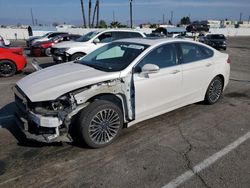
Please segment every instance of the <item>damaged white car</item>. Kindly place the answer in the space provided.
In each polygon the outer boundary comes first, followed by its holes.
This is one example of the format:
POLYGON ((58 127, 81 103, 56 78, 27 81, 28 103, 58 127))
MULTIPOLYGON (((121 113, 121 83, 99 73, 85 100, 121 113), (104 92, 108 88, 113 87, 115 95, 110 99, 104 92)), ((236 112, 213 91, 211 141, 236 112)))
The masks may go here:
POLYGON ((44 142, 65 141, 72 141, 72 132, 76 131, 78 140, 93 148, 98 148, 108 145, 116 139, 123 128, 189 104, 204 100, 209 104, 213 104, 218 101, 224 89, 228 83, 230 70, 230 61, 228 56, 203 44, 179 39, 127 39, 111 43, 100 48, 78 61, 54 66, 38 71, 20 80, 15 87, 15 101, 17 106, 16 119, 18 124, 23 130, 28 138, 44 142))

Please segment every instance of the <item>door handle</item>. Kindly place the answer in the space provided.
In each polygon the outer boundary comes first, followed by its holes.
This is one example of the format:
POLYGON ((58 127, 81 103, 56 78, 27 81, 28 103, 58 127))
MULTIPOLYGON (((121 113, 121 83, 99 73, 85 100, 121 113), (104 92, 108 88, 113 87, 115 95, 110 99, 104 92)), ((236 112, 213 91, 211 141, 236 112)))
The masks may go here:
POLYGON ((174 71, 170 73, 172 74, 176 74, 180 72, 180 70, 174 70, 174 71))
POLYGON ((207 66, 205 67, 209 67, 213 64, 209 63, 205 65, 207 66))

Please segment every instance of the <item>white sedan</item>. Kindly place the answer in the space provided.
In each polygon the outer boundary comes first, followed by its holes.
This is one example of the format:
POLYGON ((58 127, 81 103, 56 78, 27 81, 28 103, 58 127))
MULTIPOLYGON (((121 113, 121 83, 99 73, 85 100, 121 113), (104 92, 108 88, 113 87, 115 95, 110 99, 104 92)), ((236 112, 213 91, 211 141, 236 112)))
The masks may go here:
POLYGON ((38 71, 20 80, 15 87, 15 98, 18 109, 16 114, 17 122, 29 138, 45 142, 63 141, 75 138, 91 147, 96 148, 105 146, 116 140, 123 127, 128 127, 136 123, 165 113, 189 104, 204 101, 208 104, 213 104, 218 101, 229 81, 230 67, 230 59, 227 55, 201 43, 193 42, 180 39, 125 39, 105 45, 78 61, 58 65, 38 71), (73 132, 77 133, 74 138, 73 132))

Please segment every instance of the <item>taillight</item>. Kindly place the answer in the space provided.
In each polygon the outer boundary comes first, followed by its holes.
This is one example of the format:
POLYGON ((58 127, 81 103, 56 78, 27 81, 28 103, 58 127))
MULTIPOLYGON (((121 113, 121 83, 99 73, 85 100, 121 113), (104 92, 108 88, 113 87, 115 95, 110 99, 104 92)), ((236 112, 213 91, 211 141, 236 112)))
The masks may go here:
POLYGON ((228 64, 231 64, 232 62, 230 58, 228 58, 227 61, 228 64))

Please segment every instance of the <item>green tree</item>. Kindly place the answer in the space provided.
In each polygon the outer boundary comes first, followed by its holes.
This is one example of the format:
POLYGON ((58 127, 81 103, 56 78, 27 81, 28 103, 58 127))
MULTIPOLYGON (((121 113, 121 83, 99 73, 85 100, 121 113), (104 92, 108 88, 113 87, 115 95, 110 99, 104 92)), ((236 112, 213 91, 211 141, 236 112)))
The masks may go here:
POLYGON ((99 25, 100 28, 107 28, 107 25, 105 21, 104 20, 100 20, 99 25))
POLYGON ((110 25, 111 27, 112 28, 120 28, 121 27, 121 23, 117 21, 113 21, 113 23, 112 21, 110 25))
POLYGON ((180 24, 183 25, 187 25, 191 24, 190 18, 188 17, 184 17, 180 20, 180 24))

